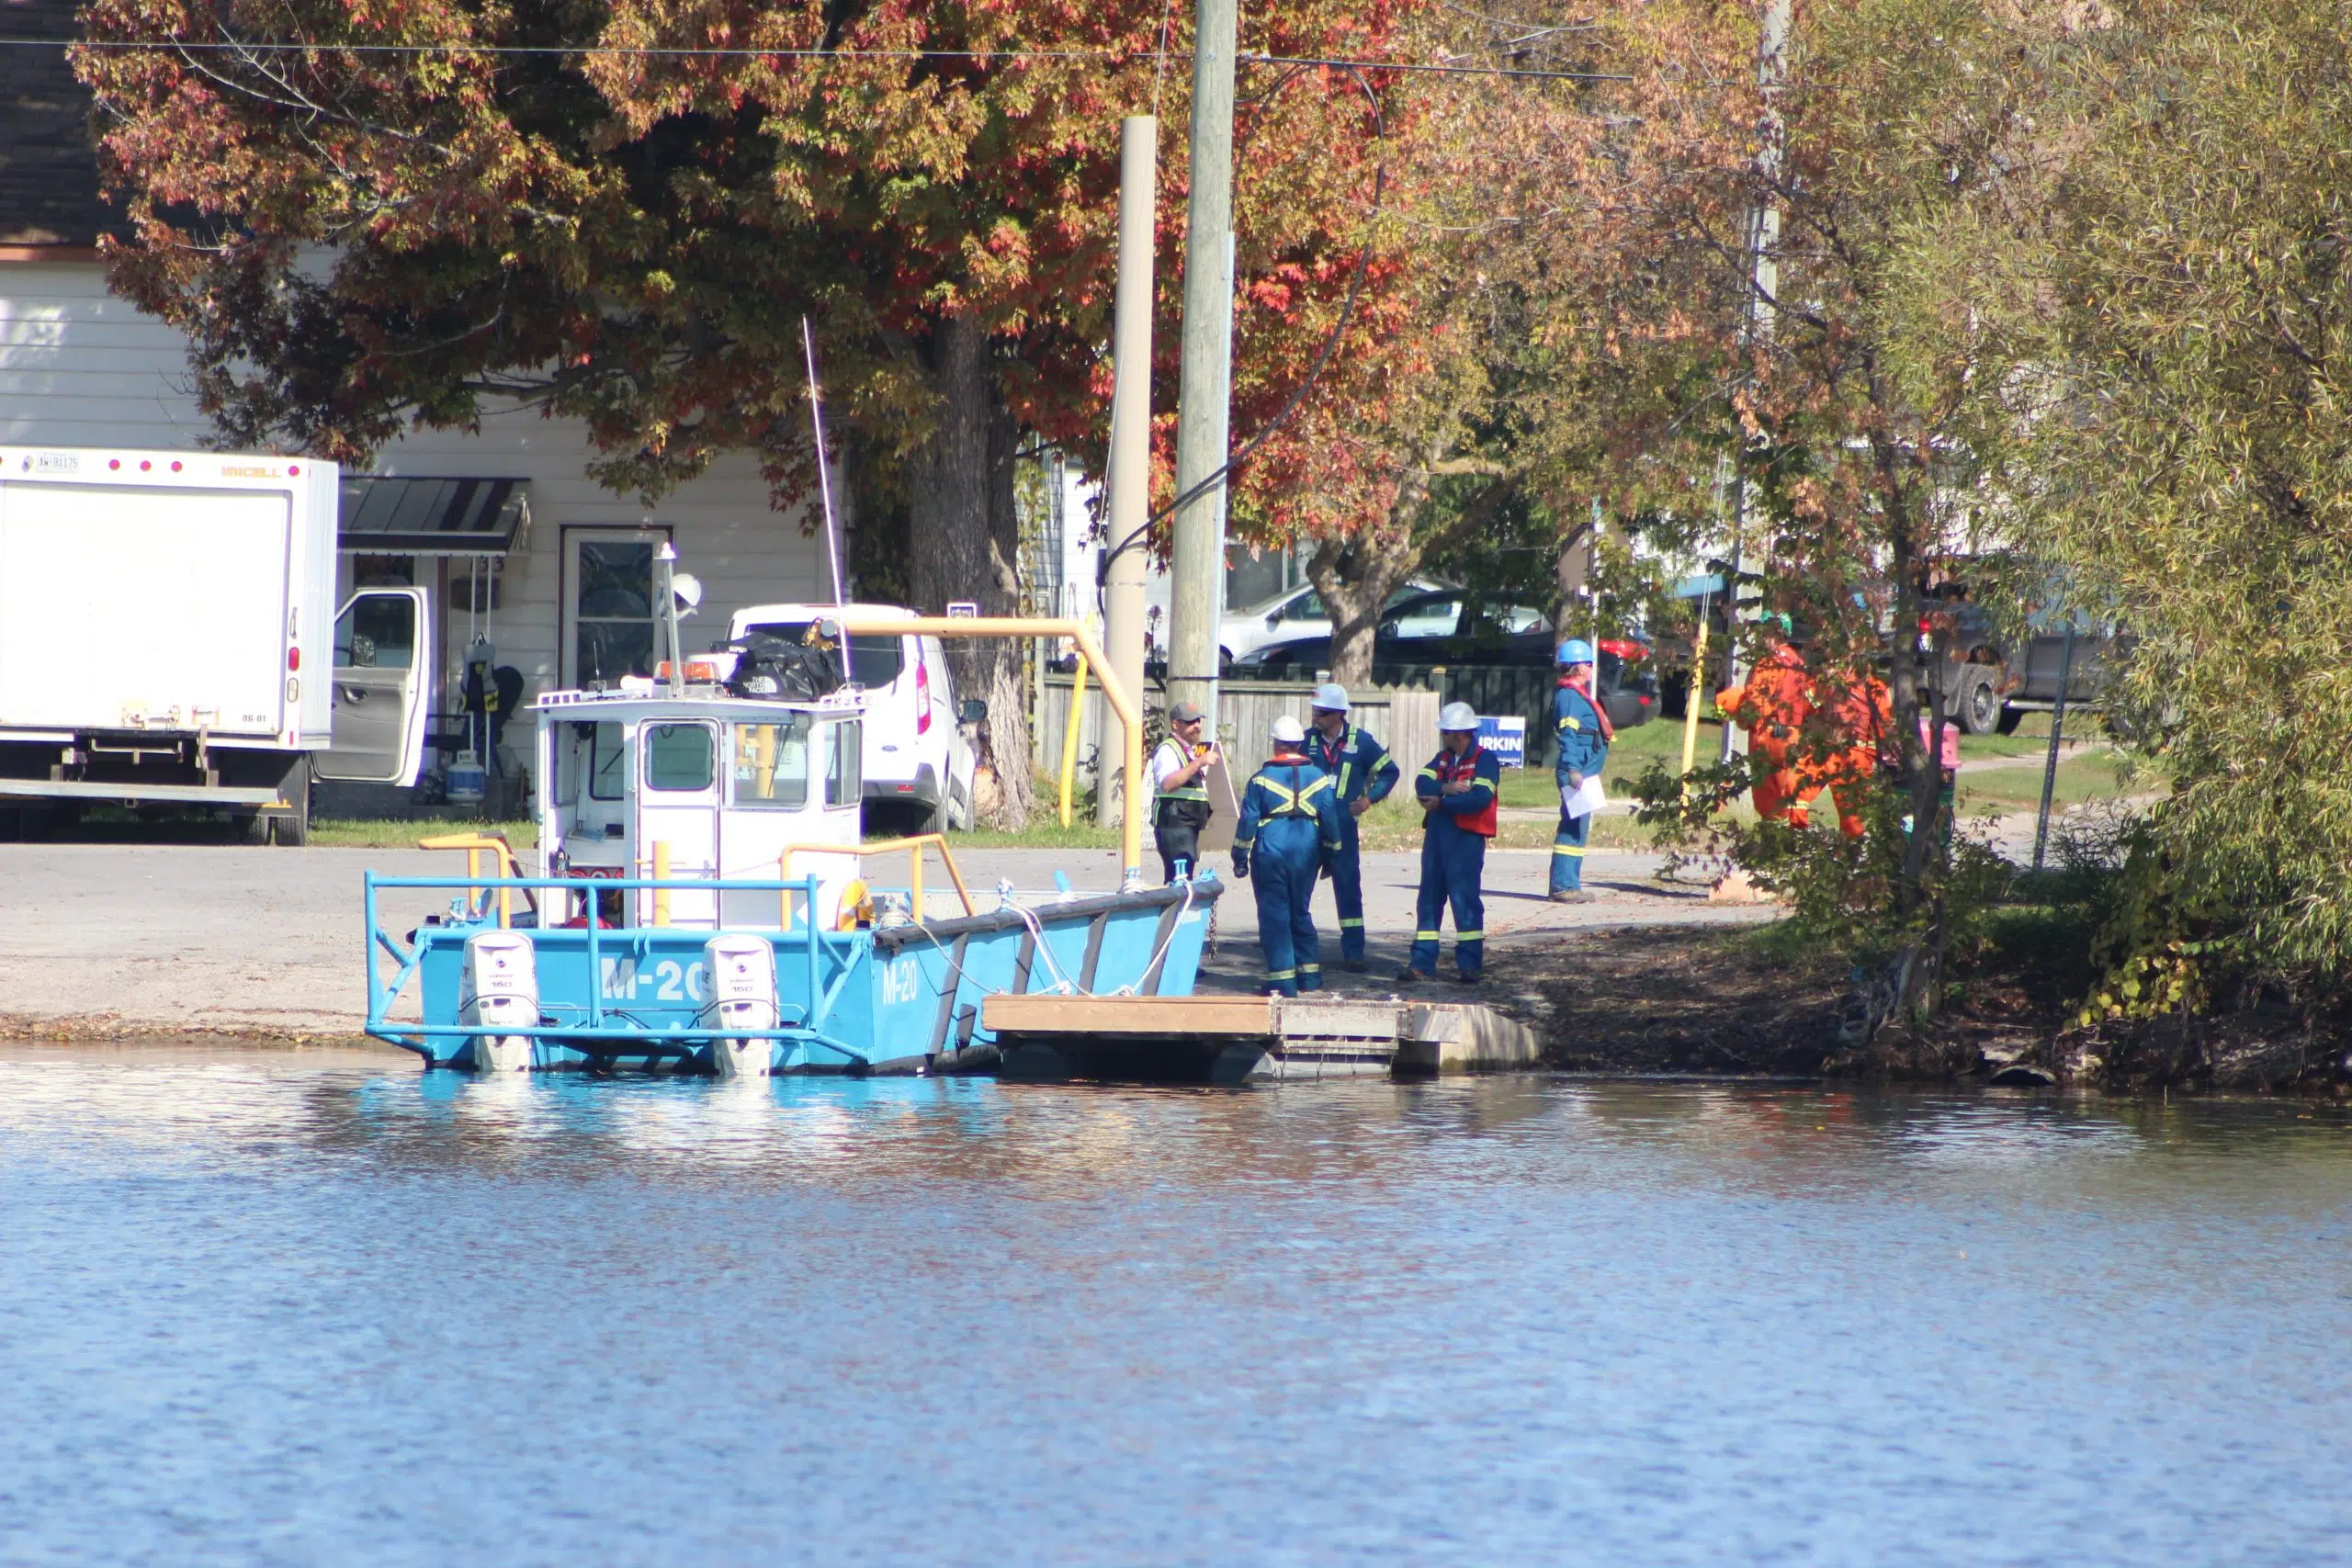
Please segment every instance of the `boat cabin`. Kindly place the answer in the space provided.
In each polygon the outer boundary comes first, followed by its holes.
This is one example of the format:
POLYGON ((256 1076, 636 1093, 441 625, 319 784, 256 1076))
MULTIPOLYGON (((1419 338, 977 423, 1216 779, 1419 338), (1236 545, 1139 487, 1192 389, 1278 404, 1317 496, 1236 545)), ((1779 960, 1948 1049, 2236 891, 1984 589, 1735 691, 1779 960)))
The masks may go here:
MULTIPOLYGON (((720 687, 695 686, 673 694, 648 682, 644 690, 549 692, 533 703, 537 719, 540 874, 546 877, 769 880, 819 875, 818 921, 828 930, 837 922, 843 891, 860 874, 854 853, 825 854, 822 846, 860 844, 862 697, 854 688, 808 701, 735 696, 720 687)), ((602 925, 774 930, 780 926, 781 900, 772 892, 643 888, 607 891, 598 902, 602 925)), ((570 897, 548 923, 585 919, 584 901, 570 897)), ((794 898, 794 921, 808 918, 794 898)))

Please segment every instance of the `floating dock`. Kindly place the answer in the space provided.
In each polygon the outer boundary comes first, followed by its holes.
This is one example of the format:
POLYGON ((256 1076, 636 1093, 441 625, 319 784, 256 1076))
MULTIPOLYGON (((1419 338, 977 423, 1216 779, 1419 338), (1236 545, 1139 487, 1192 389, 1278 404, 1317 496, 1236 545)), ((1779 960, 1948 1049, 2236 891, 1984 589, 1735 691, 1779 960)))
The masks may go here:
POLYGON ((1533 1032, 1482 1004, 1312 996, 1295 998, 1260 996, 1094 997, 1041 994, 989 996, 981 1004, 980 1021, 1001 1049, 1001 1077, 1035 1081, 1086 1079, 1183 1083, 1237 1083, 1526 1069, 1541 1066, 1541 1046, 1533 1032))

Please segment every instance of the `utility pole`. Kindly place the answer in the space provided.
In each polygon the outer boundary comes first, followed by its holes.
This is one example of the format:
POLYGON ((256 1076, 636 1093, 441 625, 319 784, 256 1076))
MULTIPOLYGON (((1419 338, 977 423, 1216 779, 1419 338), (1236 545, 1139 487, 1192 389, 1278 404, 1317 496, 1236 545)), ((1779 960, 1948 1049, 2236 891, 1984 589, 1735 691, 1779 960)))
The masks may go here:
MULTIPOLYGON (((1144 690, 1147 539, 1149 497, 1151 326, 1155 240, 1157 118, 1132 115, 1123 122, 1118 265, 1114 300, 1114 374, 1108 479, 1108 547, 1114 552, 1106 565, 1104 587, 1104 650, 1121 685, 1138 700, 1144 690)), ((1098 769, 1097 825, 1114 826, 1127 810, 1148 810, 1148 802, 1125 802, 1123 770, 1106 764, 1098 769)), ((1124 757, 1124 727, 1103 701, 1098 757, 1124 757)))
POLYGON ((1219 650, 1225 564, 1226 482, 1220 472, 1228 460, 1233 277, 1231 179, 1238 0, 1197 0, 1190 148, 1190 188, 1185 251, 1176 488, 1180 499, 1199 488, 1204 492, 1175 510, 1172 525, 1170 698, 1195 702, 1206 715, 1208 735, 1217 737, 1219 650))
MULTIPOLYGON (((1770 344, 1774 329, 1772 300, 1778 296, 1777 250, 1781 219, 1774 191, 1781 174, 1785 152, 1785 125, 1780 110, 1780 92, 1785 79, 1792 0, 1763 0, 1756 75, 1763 107, 1757 165, 1759 187, 1750 226, 1751 289, 1747 303, 1744 341, 1752 349, 1770 344)), ((1749 524, 1749 492, 1744 468, 1735 468, 1734 528, 1726 581, 1725 610, 1732 633, 1725 641, 1724 683, 1727 689, 1739 683, 1737 626, 1740 615, 1738 587, 1749 524)), ((1746 738, 1728 719, 1724 723, 1719 761, 1726 761, 1746 751, 1746 738)))

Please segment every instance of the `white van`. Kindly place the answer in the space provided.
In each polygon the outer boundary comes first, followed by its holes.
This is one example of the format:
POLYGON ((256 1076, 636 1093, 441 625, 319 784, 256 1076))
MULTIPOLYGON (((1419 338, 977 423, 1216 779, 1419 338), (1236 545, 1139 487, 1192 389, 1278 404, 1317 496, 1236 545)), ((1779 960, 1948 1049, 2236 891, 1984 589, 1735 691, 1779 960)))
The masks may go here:
MULTIPOLYGON (((863 740, 864 802, 869 829, 886 831, 933 831, 971 827, 975 753, 963 728, 941 639, 932 636, 857 634, 850 638, 847 676, 867 692, 863 740)), ((731 617, 729 640, 759 632, 797 643, 819 617, 852 615, 865 619, 918 619, 918 612, 902 606, 858 603, 850 604, 775 604, 744 607, 731 617)))

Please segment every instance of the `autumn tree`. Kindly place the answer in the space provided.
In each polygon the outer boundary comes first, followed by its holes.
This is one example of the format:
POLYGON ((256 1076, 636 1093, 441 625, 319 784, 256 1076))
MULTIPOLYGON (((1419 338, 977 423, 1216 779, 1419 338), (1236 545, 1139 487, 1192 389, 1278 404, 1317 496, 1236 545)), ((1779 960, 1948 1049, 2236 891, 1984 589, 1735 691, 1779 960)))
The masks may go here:
MULTIPOLYGON (((366 6, 98 0, 76 66, 97 93, 109 182, 129 200, 133 237, 111 256, 115 288, 188 333, 198 395, 229 443, 279 444, 359 462, 409 423, 460 426, 516 400, 585 422, 606 484, 655 498, 731 449, 759 454, 782 509, 813 479, 799 369, 799 319, 817 321, 832 393, 881 483, 903 493, 922 547, 908 564, 919 606, 966 597, 1007 612, 1016 598, 1013 453, 1031 434, 1099 451, 1108 424, 1106 348, 1119 118, 1161 96, 1181 125, 1189 39, 1184 11, 1130 0, 1102 4, 571 4, 366 6)), ((1343 166, 1370 123, 1360 79, 1315 71, 1281 96, 1279 133, 1252 142, 1237 390, 1244 411, 1278 401, 1354 272, 1327 252, 1351 223, 1329 209, 1346 191, 1299 156, 1317 147, 1343 166)), ((1323 1, 1253 20, 1243 47, 1276 56, 1378 55, 1400 8, 1323 1)), ((986 695, 1005 826, 1029 808, 1028 740, 1013 649, 966 654, 965 688, 986 695)), ((1178 276, 1182 162, 1165 156, 1161 276, 1178 276)))

